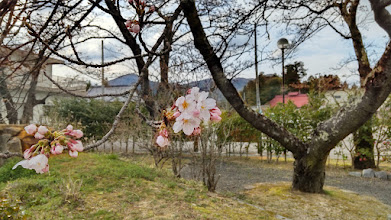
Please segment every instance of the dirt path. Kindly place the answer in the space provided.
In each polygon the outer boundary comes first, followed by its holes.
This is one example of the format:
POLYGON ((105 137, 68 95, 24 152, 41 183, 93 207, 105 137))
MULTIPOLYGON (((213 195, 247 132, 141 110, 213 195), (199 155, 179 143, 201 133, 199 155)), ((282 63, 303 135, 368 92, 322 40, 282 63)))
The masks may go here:
MULTIPOLYGON (((274 163, 270 164, 263 162, 243 161, 244 160, 238 161, 225 161, 218 164, 217 171, 221 176, 217 186, 217 191, 222 192, 232 192, 236 193, 241 191, 253 184, 263 182, 273 182, 284 181, 291 182, 293 173, 292 162, 285 163, 281 162, 277 164, 274 163)), ((338 188, 355 192, 359 194, 373 196, 387 205, 391 205, 391 181, 388 181, 376 179, 369 179, 349 176, 347 170, 332 168, 326 170, 326 177, 325 186, 331 186, 338 187, 338 188)), ((183 170, 183 177, 189 178, 189 168, 183 170)))

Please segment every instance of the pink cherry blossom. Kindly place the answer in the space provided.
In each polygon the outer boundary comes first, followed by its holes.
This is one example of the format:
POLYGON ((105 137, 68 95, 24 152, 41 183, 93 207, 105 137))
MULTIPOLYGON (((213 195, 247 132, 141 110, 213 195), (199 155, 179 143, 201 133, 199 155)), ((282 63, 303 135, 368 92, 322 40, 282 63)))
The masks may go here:
POLYGON ((210 110, 211 113, 214 113, 218 115, 219 116, 223 113, 221 111, 217 106, 210 110))
POLYGON ((187 93, 189 93, 187 94, 193 96, 195 100, 198 100, 199 96, 199 90, 201 90, 197 87, 192 87, 194 88, 189 89, 187 93))
POLYGON ((72 125, 68 125, 66 128, 67 131, 72 131, 73 130, 73 126, 72 125))
POLYGON ((57 143, 56 145, 52 146, 51 151, 51 153, 55 155, 60 154, 63 152, 64 146, 60 145, 62 144, 57 143))
POLYGON ((32 151, 30 148, 25 150, 23 155, 25 159, 29 159, 32 155, 32 151))
POLYGON ((139 33, 140 31, 140 26, 137 24, 133 25, 133 27, 131 29, 131 31, 135 33, 139 33))
POLYGON ((38 133, 43 134, 41 135, 45 135, 49 130, 48 131, 47 127, 43 126, 39 126, 38 129, 38 133))
POLYGON ((78 156, 78 152, 77 151, 69 150, 69 155, 72 157, 76 158, 78 156))
POLYGON ((69 135, 76 137, 77 139, 83 137, 83 132, 80 130, 74 130, 70 132, 69 135))
POLYGON ((190 136, 193 132, 195 128, 199 127, 200 123, 200 119, 192 117, 191 115, 187 113, 183 113, 182 115, 177 118, 176 117, 176 122, 174 123, 173 128, 174 132, 177 133, 182 130, 186 135, 190 136))
POLYGON ((16 164, 12 169, 16 169, 16 167, 20 165, 21 166, 24 168, 29 169, 33 169, 37 172, 35 173, 43 173, 48 171, 48 159, 44 154, 40 154, 28 160, 23 160, 16 164))
POLYGON ((81 141, 77 140, 78 141, 74 140, 71 139, 67 144, 70 151, 76 151, 80 152, 83 151, 84 147, 83 149, 83 145, 81 141))
POLYGON ((42 173, 45 173, 49 171, 49 164, 46 164, 45 168, 42 169, 42 173))
POLYGON ((176 111, 173 115, 174 118, 176 118, 180 116, 182 114, 178 111, 176 111))
MULTIPOLYGON (((192 112, 193 116, 194 117, 199 118, 200 116, 200 112, 201 114, 200 110, 197 109, 192 112)), ((209 116, 209 111, 208 113, 208 118, 209 116)))
POLYGON ((82 142, 78 140, 79 141, 75 141, 77 142, 73 145, 73 149, 74 149, 79 152, 83 151, 84 148, 82 142))
POLYGON ((214 122, 218 122, 221 121, 221 117, 217 114, 215 113, 211 113, 210 116, 210 120, 214 122))
POLYGON ((38 133, 35 133, 34 137, 37 139, 43 139, 45 136, 40 133, 36 132, 38 133))
POLYGON ((182 113, 187 112, 191 112, 195 109, 196 105, 192 96, 188 96, 184 97, 182 96, 177 99, 175 104, 178 108, 178 110, 182 113))
POLYGON ((216 107, 216 100, 215 100, 211 98, 204 99, 204 95, 200 93, 199 102, 198 101, 198 106, 200 110, 200 119, 204 120, 204 121, 208 122, 210 118, 210 110, 216 107))
POLYGON ((168 145, 169 145, 169 141, 168 138, 162 136, 158 136, 156 142, 160 147, 164 147, 168 145))
POLYGON ((30 135, 35 133, 37 130, 37 126, 35 124, 31 124, 29 125, 24 128, 27 134, 31 134, 30 135))
POLYGON ((131 27, 132 23, 133 22, 129 20, 125 22, 126 27, 129 27, 127 28, 131 27))
POLYGON ((162 129, 159 133, 159 135, 164 137, 168 137, 168 133, 167 129, 162 129))

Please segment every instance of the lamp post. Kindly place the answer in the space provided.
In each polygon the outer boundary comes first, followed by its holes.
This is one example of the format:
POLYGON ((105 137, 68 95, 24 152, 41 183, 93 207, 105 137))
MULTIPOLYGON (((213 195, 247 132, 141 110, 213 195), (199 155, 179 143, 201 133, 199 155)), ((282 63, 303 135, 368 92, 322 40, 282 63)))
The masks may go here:
POLYGON ((288 48, 289 46, 289 42, 286 38, 282 38, 278 40, 277 45, 280 50, 281 48, 282 54, 282 86, 283 103, 284 105, 285 103, 285 97, 284 90, 285 78, 284 61, 284 50, 288 48))
POLYGON ((262 114, 261 104, 260 100, 259 87, 259 81, 258 66, 258 62, 257 45, 257 23, 254 23, 254 40, 255 46, 254 50, 255 54, 255 73, 256 79, 255 77, 256 85, 256 107, 258 112, 262 114))

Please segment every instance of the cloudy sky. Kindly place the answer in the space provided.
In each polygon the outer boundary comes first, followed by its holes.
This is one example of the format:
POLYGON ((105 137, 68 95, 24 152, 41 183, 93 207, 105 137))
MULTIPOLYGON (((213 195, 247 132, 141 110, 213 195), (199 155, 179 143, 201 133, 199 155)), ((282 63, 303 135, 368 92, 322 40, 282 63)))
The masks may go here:
MULTIPOLYGON (((357 67, 357 62, 346 62, 355 58, 352 42, 341 37, 334 31, 330 28, 325 28, 310 39, 299 46, 294 54, 286 59, 286 64, 292 63, 296 61, 302 61, 307 71, 308 76, 315 75, 336 74, 340 76, 342 80, 352 84, 360 81, 356 73, 357 67)), ((368 52, 373 60, 376 60, 383 52, 388 39, 385 32, 373 21, 372 12, 370 17, 365 18, 365 24, 359 28, 362 31, 364 39, 366 45, 370 45, 368 52)), ((101 46, 100 41, 94 41, 84 45, 79 49, 93 62, 100 63, 101 46)), ((105 60, 108 61, 114 59, 119 55, 131 54, 127 48, 106 40, 105 43, 105 60)), ((291 41, 294 36, 282 36, 279 31, 273 31, 269 40, 266 42, 261 39, 258 40, 259 44, 269 44, 267 49, 273 52, 273 56, 277 58, 281 57, 281 52, 277 47, 277 42, 279 38, 284 37, 291 41)), ((106 74, 110 79, 117 76, 136 72, 130 63, 126 62, 106 69, 106 74)), ((281 73, 281 66, 278 62, 264 61, 259 63, 259 70, 266 74, 281 73)), ((73 75, 77 74, 75 71, 65 66, 55 66, 53 73, 59 75, 73 75)), ((99 23, 108 28, 116 26, 110 17, 100 17, 99 23)), ((241 73, 238 77, 255 78, 255 73, 254 66, 241 73)), ((156 34, 152 34, 146 38, 152 43, 160 35, 156 34)), ((363 0, 362 5, 366 6, 370 9, 367 1, 363 0)), ((91 71, 100 72, 99 68, 91 71)), ((91 79, 94 83, 99 81, 91 79)))

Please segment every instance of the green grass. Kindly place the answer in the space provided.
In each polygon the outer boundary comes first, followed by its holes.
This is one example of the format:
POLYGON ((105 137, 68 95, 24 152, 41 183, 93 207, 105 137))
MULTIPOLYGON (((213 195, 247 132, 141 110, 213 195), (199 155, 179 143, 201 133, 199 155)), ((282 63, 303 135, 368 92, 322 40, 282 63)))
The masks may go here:
POLYGON ((9 161, 6 165, 0 168, 0 196, 21 201, 22 209, 31 219, 144 219, 148 218, 159 219, 218 219, 222 218, 237 219, 274 219, 274 213, 262 211, 248 205, 243 205, 230 198, 209 193, 200 183, 176 178, 169 172, 165 170, 158 170, 139 161, 135 162, 130 159, 123 159, 115 155, 111 155, 88 153, 81 153, 78 158, 72 158, 67 155, 62 155, 50 158, 50 172, 45 174, 37 174, 33 171, 20 168, 11 171, 11 167, 19 160, 9 161))

